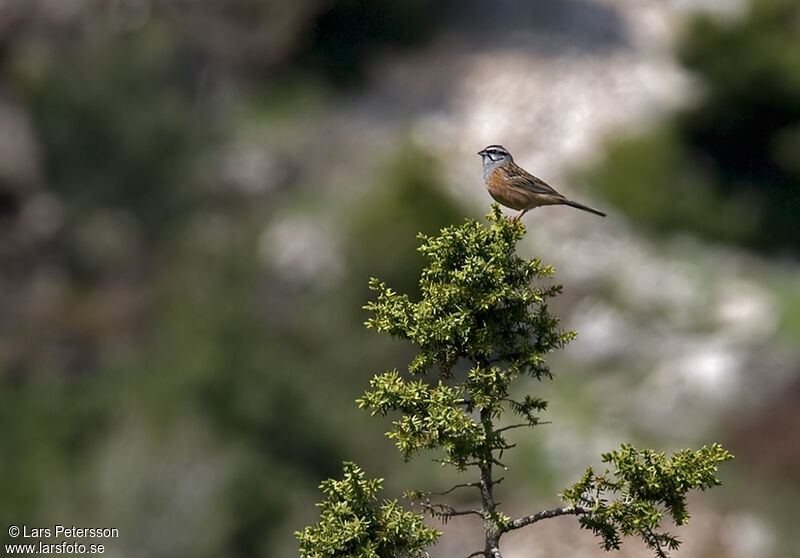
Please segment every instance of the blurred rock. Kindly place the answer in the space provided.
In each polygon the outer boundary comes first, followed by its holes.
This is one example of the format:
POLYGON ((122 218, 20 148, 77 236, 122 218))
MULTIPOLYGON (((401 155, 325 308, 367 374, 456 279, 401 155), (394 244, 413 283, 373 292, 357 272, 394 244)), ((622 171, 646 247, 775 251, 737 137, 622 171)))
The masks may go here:
POLYGON ((775 536, 771 529, 761 518, 748 513, 730 514, 725 518, 720 530, 720 538, 732 558, 758 558, 771 555, 775 546, 775 536))
POLYGON ((341 272, 342 256, 338 248, 338 238, 334 231, 330 230, 321 222, 312 218, 289 218, 278 221, 267 228, 260 236, 258 251, 261 261, 270 268, 278 272, 285 282, 296 288, 312 287, 323 288, 337 279, 341 272))
POLYGON ((769 292, 753 283, 739 279, 733 279, 723 283, 718 292, 719 298, 716 308, 713 313, 718 326, 726 336, 745 342, 753 343, 769 339, 776 333, 779 323, 779 314, 777 310, 775 299, 769 292))
POLYGON ((38 163, 38 156, 33 132, 26 113, 19 107, 11 104, 0 97, 0 155, 0 188, 14 191, 16 196, 20 196, 29 191, 40 182, 38 163))
POLYGON ((797 466, 800 461, 800 408, 797 403, 800 399, 800 380, 796 380, 780 393, 773 393, 768 401, 758 412, 748 414, 748 420, 734 427, 732 435, 733 451, 765 477, 790 481, 794 483, 800 483, 800 470, 797 466))
POLYGON ((29 198, 23 206, 18 223, 20 229, 19 233, 33 243, 51 238, 61 227, 63 220, 63 206, 56 197, 47 193, 40 193, 29 198))

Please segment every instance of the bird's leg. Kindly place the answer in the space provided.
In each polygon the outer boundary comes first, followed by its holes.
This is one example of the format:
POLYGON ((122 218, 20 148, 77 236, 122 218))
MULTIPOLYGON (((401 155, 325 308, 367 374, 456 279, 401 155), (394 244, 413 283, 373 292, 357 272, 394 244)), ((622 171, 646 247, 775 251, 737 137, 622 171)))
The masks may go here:
POLYGON ((522 217, 528 210, 529 209, 523 209, 512 219, 515 221, 519 221, 522 217))

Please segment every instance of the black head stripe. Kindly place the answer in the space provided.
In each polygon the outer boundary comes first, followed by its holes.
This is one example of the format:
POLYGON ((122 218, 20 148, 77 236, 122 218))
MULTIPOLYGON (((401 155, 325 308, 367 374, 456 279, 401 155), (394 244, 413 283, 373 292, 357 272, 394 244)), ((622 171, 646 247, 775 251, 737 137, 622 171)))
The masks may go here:
POLYGON ((508 154, 508 152, 503 146, 499 145, 490 145, 483 150, 490 153, 504 154, 502 155, 508 154))

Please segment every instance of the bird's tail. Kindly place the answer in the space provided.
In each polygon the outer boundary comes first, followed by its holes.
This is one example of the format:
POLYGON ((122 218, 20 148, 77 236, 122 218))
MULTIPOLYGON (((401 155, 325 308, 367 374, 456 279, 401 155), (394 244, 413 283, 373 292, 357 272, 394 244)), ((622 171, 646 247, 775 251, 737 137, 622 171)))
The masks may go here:
POLYGON ((606 214, 600 211, 574 201, 565 199, 560 203, 573 207, 589 212, 602 217, 606 217, 606 214))

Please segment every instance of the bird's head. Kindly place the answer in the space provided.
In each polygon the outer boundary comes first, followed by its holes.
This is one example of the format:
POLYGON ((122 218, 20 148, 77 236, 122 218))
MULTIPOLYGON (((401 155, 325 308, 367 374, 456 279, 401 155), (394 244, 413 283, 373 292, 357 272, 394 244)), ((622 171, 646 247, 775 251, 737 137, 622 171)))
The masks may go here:
POLYGON ((482 157, 483 175, 484 181, 488 184, 489 177, 497 167, 507 162, 513 162, 513 159, 511 155, 505 148, 500 145, 490 145, 477 153, 482 157))
POLYGON ((497 164, 509 161, 513 161, 511 154, 502 145, 490 145, 477 153, 481 156, 484 163, 497 164))

